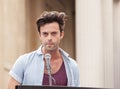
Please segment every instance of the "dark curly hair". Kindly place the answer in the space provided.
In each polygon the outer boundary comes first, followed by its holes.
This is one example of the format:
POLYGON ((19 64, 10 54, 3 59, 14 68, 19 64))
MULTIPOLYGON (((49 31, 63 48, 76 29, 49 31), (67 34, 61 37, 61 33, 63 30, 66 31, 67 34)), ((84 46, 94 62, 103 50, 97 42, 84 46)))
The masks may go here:
POLYGON ((42 13, 40 17, 40 19, 39 17, 37 21, 36 21, 38 32, 40 32, 40 27, 48 23, 57 22, 59 24, 60 32, 64 31, 65 23, 66 18, 66 14, 64 12, 52 11, 46 11, 42 13))

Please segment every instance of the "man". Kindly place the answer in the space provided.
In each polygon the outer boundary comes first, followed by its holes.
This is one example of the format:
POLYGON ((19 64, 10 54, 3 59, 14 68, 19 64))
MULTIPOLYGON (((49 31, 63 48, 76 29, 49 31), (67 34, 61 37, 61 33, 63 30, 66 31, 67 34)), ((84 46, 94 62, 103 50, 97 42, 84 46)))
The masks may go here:
POLYGON ((50 11, 52 12, 43 12, 39 19, 37 20, 37 24, 39 36, 41 43, 42 43, 38 50, 34 51, 30 53, 25 54, 19 57, 15 63, 9 74, 10 74, 10 78, 7 89, 15 89, 14 87, 17 85, 49 85, 49 78, 48 71, 46 66, 47 66, 45 58, 45 56, 48 52, 51 56, 50 61, 50 69, 51 75, 52 85, 65 86, 79 86, 79 73, 77 63, 71 58, 69 56, 66 52, 59 47, 60 42, 64 35, 65 18, 66 16, 64 12, 50 11))

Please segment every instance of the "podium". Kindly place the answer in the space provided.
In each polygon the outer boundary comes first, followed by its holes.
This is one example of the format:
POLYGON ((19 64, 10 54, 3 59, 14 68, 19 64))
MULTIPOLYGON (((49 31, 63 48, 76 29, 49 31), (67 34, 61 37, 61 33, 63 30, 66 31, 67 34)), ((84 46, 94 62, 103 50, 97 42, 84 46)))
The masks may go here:
POLYGON ((14 88, 17 89, 111 89, 109 88, 103 88, 89 87, 77 87, 63 86, 40 86, 26 85, 18 85, 14 88))

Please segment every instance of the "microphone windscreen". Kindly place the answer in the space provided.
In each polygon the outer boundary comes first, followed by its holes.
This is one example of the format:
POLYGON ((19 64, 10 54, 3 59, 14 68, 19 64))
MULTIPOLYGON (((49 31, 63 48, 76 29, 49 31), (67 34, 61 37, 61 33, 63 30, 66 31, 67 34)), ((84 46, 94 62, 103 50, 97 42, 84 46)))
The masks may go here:
POLYGON ((52 59, 51 58, 51 54, 47 53, 45 55, 45 59, 48 60, 52 59))

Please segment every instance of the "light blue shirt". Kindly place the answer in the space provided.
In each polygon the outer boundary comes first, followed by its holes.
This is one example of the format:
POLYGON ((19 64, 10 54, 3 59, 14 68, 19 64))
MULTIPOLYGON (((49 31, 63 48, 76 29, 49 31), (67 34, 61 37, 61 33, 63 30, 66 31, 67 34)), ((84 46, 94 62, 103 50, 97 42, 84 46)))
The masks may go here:
MULTIPOLYGON (((9 73, 14 79, 23 85, 42 85, 43 78, 44 72, 44 62, 43 57, 44 57, 41 51, 42 46, 39 46, 41 47, 37 50, 30 53, 25 54, 21 56, 17 59, 10 72, 9 73)), ((68 80, 68 84, 66 85, 71 86, 78 86, 80 85, 79 78, 79 73, 78 66, 76 62, 76 61, 69 57, 69 56, 66 52, 61 49, 59 49, 62 55, 65 66, 67 76, 68 80)))

